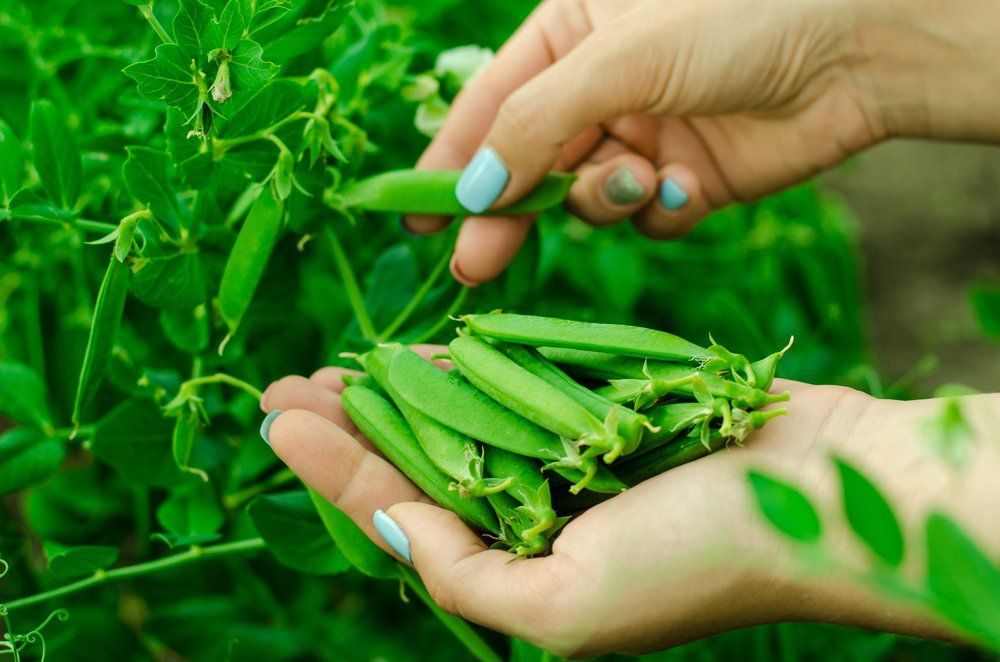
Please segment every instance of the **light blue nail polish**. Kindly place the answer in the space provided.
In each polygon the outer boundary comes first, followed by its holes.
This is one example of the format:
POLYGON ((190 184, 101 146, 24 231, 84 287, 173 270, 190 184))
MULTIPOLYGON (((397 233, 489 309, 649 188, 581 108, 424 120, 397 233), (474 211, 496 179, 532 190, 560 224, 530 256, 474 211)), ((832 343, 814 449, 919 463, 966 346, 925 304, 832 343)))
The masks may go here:
POLYGON ((262 423, 260 429, 260 434, 263 440, 270 445, 269 436, 270 429, 273 423, 282 412, 281 410, 275 410, 267 414, 262 423))
POLYGON ((663 206, 669 210, 674 211, 678 210, 685 206, 689 200, 688 194, 672 179, 665 179, 661 184, 659 190, 659 197, 663 206))
POLYGON ((482 148, 464 170, 456 186, 455 194, 460 204, 472 213, 480 213, 488 209, 496 200, 503 190, 509 178, 509 172, 500 160, 497 154, 490 148, 482 148))
POLYGON ((410 548, 410 543, 405 534, 396 522, 382 510, 377 510, 373 517, 373 521, 375 528, 392 549, 408 562, 412 563, 410 548))

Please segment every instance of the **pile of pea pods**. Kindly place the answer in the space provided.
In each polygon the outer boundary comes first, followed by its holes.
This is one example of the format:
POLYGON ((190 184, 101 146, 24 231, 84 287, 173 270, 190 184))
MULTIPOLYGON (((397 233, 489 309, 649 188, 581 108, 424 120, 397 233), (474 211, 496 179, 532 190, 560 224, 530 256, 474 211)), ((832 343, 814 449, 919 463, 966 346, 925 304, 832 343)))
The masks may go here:
POLYGON ((376 447, 430 497, 453 511, 499 546, 521 556, 545 555, 558 531, 574 514, 651 477, 744 440, 749 433, 787 410, 761 407, 790 399, 788 393, 769 393, 780 358, 789 347, 753 363, 713 342, 706 348, 663 331, 637 327, 498 313, 461 316, 462 327, 447 348, 453 368, 445 371, 401 344, 383 344, 356 358, 366 374, 350 378, 342 402, 349 416, 376 447))

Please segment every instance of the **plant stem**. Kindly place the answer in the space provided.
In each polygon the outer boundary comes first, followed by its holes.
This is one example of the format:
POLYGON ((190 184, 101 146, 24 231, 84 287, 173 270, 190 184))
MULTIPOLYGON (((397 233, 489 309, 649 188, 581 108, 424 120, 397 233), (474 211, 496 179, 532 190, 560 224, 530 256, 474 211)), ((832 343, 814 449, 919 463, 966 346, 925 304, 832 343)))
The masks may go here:
POLYGON ((286 468, 276 473, 268 479, 252 485, 242 490, 223 496, 223 505, 228 510, 234 509, 258 495, 293 480, 298 477, 291 470, 286 468))
POLYGON ((186 381, 181 385, 181 390, 187 389, 191 390, 200 385, 220 383, 226 384, 241 389, 258 400, 263 396, 262 392, 251 384, 232 376, 224 373, 217 373, 212 375, 193 378, 186 381))
POLYGON ((118 228, 118 224, 104 222, 87 219, 61 219, 29 214, 20 214, 13 211, 11 218, 17 220, 39 223, 59 225, 75 228, 79 230, 104 234, 108 234, 118 228))
POLYGON ((332 249, 335 266, 343 282, 348 299, 364 339, 374 344, 377 340, 377 335, 365 304, 361 289, 342 244, 331 226, 327 224, 324 228, 332 249))
POLYGON ((166 31, 163 26, 155 16, 152 7, 151 1, 150 4, 141 6, 139 8, 141 14, 147 21, 158 36, 165 44, 170 44, 174 42, 166 31))
POLYGON ((426 342, 434 338, 448 323, 464 304, 469 294, 470 288, 466 286, 462 287, 448 310, 435 325, 415 338, 408 340, 408 344, 418 344, 426 342))
POLYGON ((469 651, 479 662, 503 662, 497 654, 465 620, 445 612, 432 598, 417 575, 415 571, 405 566, 399 565, 401 578, 428 607, 438 619, 469 651))
POLYGON ((194 546, 183 552, 157 560, 108 570, 99 570, 89 577, 57 588, 7 603, 3 606, 9 611, 26 607, 85 590, 104 583, 150 574, 163 570, 187 564, 199 560, 258 551, 266 546, 263 538, 252 538, 243 540, 206 547, 194 546))
POLYGON ((379 335, 379 342, 389 341, 395 333, 406 323, 424 300, 438 280, 443 272, 447 268, 451 255, 451 251, 445 251, 435 265, 433 269, 407 304, 385 329, 379 335))

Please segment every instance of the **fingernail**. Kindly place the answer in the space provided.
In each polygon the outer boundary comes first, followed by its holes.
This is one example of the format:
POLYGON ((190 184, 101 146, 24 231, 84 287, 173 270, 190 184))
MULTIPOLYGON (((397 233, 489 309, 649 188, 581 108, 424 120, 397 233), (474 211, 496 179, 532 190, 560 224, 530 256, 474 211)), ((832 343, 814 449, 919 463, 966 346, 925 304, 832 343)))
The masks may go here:
POLYGON ((393 550, 408 562, 412 563, 410 548, 410 543, 405 534, 396 522, 383 511, 380 509, 375 512, 373 518, 373 522, 376 529, 393 550))
POLYGON ((607 179, 605 183, 605 192, 609 200, 616 205, 629 205, 642 199, 645 195, 644 189, 630 169, 624 166, 615 170, 607 179))
POLYGON ((464 170, 456 186, 455 195, 461 205, 472 213, 480 213, 486 210, 492 205, 502 192, 509 178, 509 172, 500 160, 497 154, 490 148, 482 148, 464 170))
POLYGON ((479 285, 479 283, 468 278, 463 272, 459 266, 457 260, 457 255, 453 255, 450 265, 450 269, 454 277, 459 283, 468 287, 475 287, 479 285))
POLYGON ((269 437, 270 429, 273 423, 282 412, 281 410, 275 410, 267 414, 262 423, 260 429, 260 434, 263 440, 270 445, 269 437))
POLYGON ((685 206, 689 200, 688 194, 672 179, 667 178, 661 183, 659 191, 659 197, 663 206, 669 210, 673 211, 678 210, 685 206))

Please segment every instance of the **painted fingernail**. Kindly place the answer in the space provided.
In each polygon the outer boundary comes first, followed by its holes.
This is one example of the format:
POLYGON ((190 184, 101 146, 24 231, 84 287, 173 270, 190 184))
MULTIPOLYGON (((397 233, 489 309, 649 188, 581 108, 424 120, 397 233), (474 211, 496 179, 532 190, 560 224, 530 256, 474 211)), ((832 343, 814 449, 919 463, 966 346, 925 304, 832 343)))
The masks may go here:
POLYGON ((629 205, 642 199, 645 195, 645 191, 631 170, 624 166, 615 170, 607 179, 605 183, 605 192, 609 200, 616 205, 629 205))
POLYGON ((475 287, 479 285, 479 283, 467 277, 458 264, 457 259, 457 255, 453 255, 450 265, 450 269, 456 281, 468 287, 475 287))
POLYGON ((270 445, 269 437, 270 429, 273 423, 283 411, 279 410, 275 410, 267 414, 262 423, 260 429, 260 434, 263 440, 270 445))
POLYGON ((674 211, 678 210, 685 206, 689 200, 688 194, 672 179, 667 178, 661 184, 659 190, 659 197, 663 206, 669 210, 674 211))
POLYGON ((376 529, 393 550, 408 562, 412 563, 410 548, 410 543, 405 534, 396 522, 383 511, 380 509, 375 512, 373 518, 373 522, 376 529))
POLYGON ((492 205, 502 192, 509 178, 509 172, 500 160, 497 154, 490 148, 482 148, 464 170, 456 186, 455 195, 461 205, 472 213, 480 213, 486 210, 492 205))

